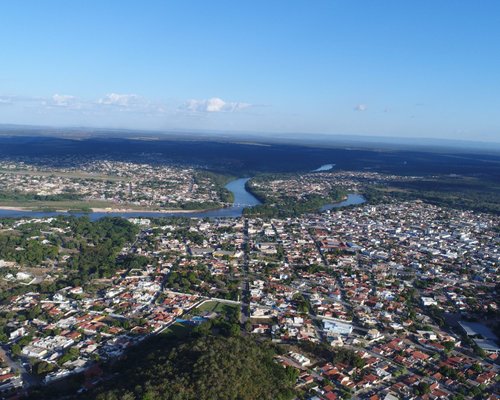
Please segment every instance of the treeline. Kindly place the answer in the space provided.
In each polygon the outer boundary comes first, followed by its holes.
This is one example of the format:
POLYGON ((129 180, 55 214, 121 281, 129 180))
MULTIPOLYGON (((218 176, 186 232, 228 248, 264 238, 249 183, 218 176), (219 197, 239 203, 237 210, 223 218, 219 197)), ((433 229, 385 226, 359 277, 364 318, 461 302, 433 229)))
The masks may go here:
POLYGON ((207 210, 216 209, 221 207, 221 204, 216 202, 185 202, 180 205, 180 209, 187 210, 207 210))
POLYGON ((379 203, 390 198, 406 201, 411 200, 421 200, 431 204, 458 209, 500 214, 500 186, 496 183, 486 179, 462 177, 458 178, 442 177, 444 178, 415 180, 415 181, 392 182, 387 186, 373 186, 365 188, 363 194, 369 203, 379 203))
POLYGON ((194 177, 194 179, 196 183, 200 183, 200 180, 205 179, 209 179, 216 184, 216 186, 222 187, 224 186, 229 182, 234 179, 234 177, 226 174, 222 174, 211 172, 212 171, 200 170, 202 171, 197 171, 197 172, 194 177))
POLYGON ((76 193, 64 193, 52 195, 40 195, 36 194, 17 191, 5 191, 0 193, 0 201, 18 201, 22 202, 29 201, 68 201, 83 200, 83 195, 76 193))
MULTIPOLYGON (((245 189, 249 192, 255 197, 263 204, 270 201, 268 197, 264 191, 260 191, 255 187, 252 184, 252 179, 249 180, 245 182, 245 189)), ((272 179, 274 175, 266 175, 266 179, 270 180, 272 179)))

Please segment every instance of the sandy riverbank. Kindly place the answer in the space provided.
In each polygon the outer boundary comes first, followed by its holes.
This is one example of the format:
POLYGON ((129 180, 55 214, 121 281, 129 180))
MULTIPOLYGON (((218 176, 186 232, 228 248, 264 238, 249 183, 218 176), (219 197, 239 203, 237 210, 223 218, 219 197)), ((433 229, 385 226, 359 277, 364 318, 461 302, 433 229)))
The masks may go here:
POLYGON ((22 207, 3 206, 0 206, 0 210, 4 210, 19 211, 32 211, 31 209, 22 207))
POLYGON ((118 209, 110 208, 92 208, 92 212, 107 213, 180 213, 184 213, 205 212, 214 210, 216 209, 197 209, 193 210, 177 209, 132 209, 122 208, 118 209))

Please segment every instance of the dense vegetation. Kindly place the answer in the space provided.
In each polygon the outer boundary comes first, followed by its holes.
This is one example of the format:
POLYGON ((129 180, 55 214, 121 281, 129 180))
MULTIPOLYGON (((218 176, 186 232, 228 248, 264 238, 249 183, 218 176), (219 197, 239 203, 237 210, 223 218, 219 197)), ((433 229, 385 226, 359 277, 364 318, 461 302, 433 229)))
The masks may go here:
MULTIPOLYGON (((125 359, 107 367, 116 377, 102 383, 90 392, 76 397, 82 400, 237 400, 281 400, 294 398, 293 384, 296 378, 296 371, 291 368, 284 368, 275 362, 273 358, 276 353, 269 345, 256 342, 253 338, 238 336, 205 336, 180 339, 165 335, 152 338, 129 351, 125 359)), ((81 378, 76 377, 62 385, 49 386, 33 390, 31 398, 40 400, 56 398, 64 393, 68 395, 81 384, 81 378)), ((76 398, 70 395, 66 398, 76 398)))
POLYGON ((500 185, 496 182, 484 177, 453 177, 446 176, 442 177, 436 177, 411 181, 397 182, 391 182, 388 186, 372 187, 368 188, 363 192, 369 202, 376 203, 387 201, 387 197, 402 200, 412 200, 419 199, 435 205, 460 209, 500 214, 500 185))
POLYGON ((71 269, 76 270, 81 280, 85 281, 91 278, 102 277, 111 277, 119 266, 117 263, 117 256, 120 251, 127 242, 133 242, 138 232, 138 228, 123 218, 103 218, 93 223, 85 218, 74 218, 71 230, 77 237, 84 239, 76 241, 78 252, 73 255, 68 263, 71 269))
POLYGON ((136 349, 129 355, 130 362, 126 363, 128 368, 121 372, 119 382, 114 382, 105 389, 87 397, 100 400, 145 399, 213 400, 236 399, 244 400, 263 399, 275 400, 292 398, 292 385, 287 370, 275 363, 273 359, 274 351, 265 345, 259 345, 252 338, 236 337, 216 337, 208 336, 188 341, 169 349, 158 348, 145 354, 136 349))
POLYGON ((0 259, 10 261, 14 261, 22 265, 31 266, 35 266, 40 264, 44 261, 49 259, 52 260, 56 258, 58 254, 58 246, 52 243, 42 244, 39 239, 40 229, 36 226, 25 226, 15 231, 4 232, 0 233, 0 259))
MULTIPOLYGON (((439 149, 442 151, 415 151, 394 149, 380 150, 383 146, 379 144, 360 143, 344 145, 332 140, 327 143, 316 142, 317 146, 307 137, 307 144, 289 145, 275 142, 270 138, 258 140, 269 144, 263 146, 252 143, 235 143, 233 134, 224 140, 212 140, 183 133, 181 136, 161 136, 156 140, 142 140, 126 138, 126 132, 110 133, 120 138, 106 136, 85 138, 76 141, 71 138, 43 137, 33 130, 33 136, 0 136, 0 157, 39 157, 46 160, 53 160, 54 164, 75 166, 75 160, 87 157, 124 161, 141 162, 175 163, 181 165, 204 165, 214 171, 241 176, 265 172, 287 172, 310 171, 324 164, 335 163, 338 170, 366 171, 366 170, 404 175, 437 174, 470 174, 487 173, 495 179, 500 179, 500 159, 499 155, 475 154, 464 149, 459 150, 439 149)), ((51 136, 58 135, 51 130, 51 136)))
POLYGON ((217 209, 221 207, 220 203, 216 202, 183 202, 180 207, 181 209, 188 210, 206 210, 217 209))
POLYGON ((30 193, 14 191, 10 192, 2 191, 0 194, 0 201, 16 201, 20 202, 33 201, 74 201, 83 199, 82 195, 75 193, 66 193, 51 195, 39 195, 34 193, 30 193))
POLYGON ((37 285, 25 286, 14 286, 7 290, 0 292, 0 301, 4 301, 14 295, 30 290, 35 290, 45 293, 52 293, 62 287, 69 285, 77 286, 82 285, 94 278, 111 277, 118 268, 127 268, 128 258, 119 259, 118 255, 125 245, 134 241, 138 231, 137 226, 122 218, 103 218, 92 223, 87 217, 77 218, 73 217, 67 218, 59 217, 53 221, 51 227, 38 223, 21 224, 15 229, 0 233, 0 259, 8 261, 14 261, 21 265, 29 267, 46 266, 63 266, 67 273, 59 281, 43 282, 37 285))

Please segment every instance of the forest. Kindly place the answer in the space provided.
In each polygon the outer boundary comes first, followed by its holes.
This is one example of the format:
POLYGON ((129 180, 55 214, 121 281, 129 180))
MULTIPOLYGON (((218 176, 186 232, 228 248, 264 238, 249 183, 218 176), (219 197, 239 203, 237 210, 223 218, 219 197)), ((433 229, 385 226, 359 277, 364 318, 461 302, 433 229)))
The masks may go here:
POLYGON ((384 186, 371 186, 364 189, 363 194, 370 203, 376 203, 385 202, 391 198, 404 201, 418 199, 434 205, 459 209, 500 214, 500 186, 497 181, 488 178, 484 176, 456 176, 452 177, 448 176, 436 176, 431 178, 423 178, 418 180, 398 182, 393 182, 384 186))
POLYGON ((206 336, 173 347, 167 351, 159 349, 143 356, 135 352, 129 356, 130 364, 135 367, 122 371, 119 382, 113 382, 113 387, 88 396, 97 400, 140 399, 153 399, 214 400, 235 399, 248 400, 255 399, 270 400, 291 399, 293 395, 292 387, 294 375, 273 361, 275 353, 271 348, 258 344, 252 338, 234 337, 206 336))
POLYGON ((44 136, 32 135, 27 130, 23 136, 0 136, 0 158, 22 156, 35 162, 39 159, 49 160, 58 165, 70 165, 74 167, 78 160, 85 161, 88 157, 137 162, 160 163, 168 163, 182 165, 198 165, 212 171, 237 176, 251 176, 258 173, 269 172, 308 172, 326 163, 335 163, 337 170, 363 171, 368 170, 384 173, 406 175, 457 174, 477 174, 486 173, 497 181, 500 176, 500 158, 498 154, 486 154, 474 153, 465 149, 442 148, 425 151, 422 147, 417 150, 409 146, 399 149, 379 146, 380 144, 359 142, 356 146, 338 143, 296 144, 288 144, 273 142, 272 138, 261 138, 255 143, 246 143, 238 142, 236 137, 229 139, 212 139, 186 135, 159 135, 157 140, 141 140, 129 138, 110 132, 97 136, 73 140, 69 137, 59 137, 55 134, 44 136))
MULTIPOLYGON (((251 337, 242 336, 232 331, 221 330, 217 322, 212 330, 196 329, 190 334, 178 337, 171 334, 155 336, 130 349, 123 360, 102 367, 111 379, 107 379, 90 391, 70 398, 82 400, 228 400, 285 400, 294 398, 294 385, 298 372, 292 368, 285 368, 275 362, 276 349, 269 343, 260 343, 251 337)), ((84 378, 81 376, 73 378, 64 385, 49 386, 35 390, 30 398, 40 400, 51 399, 59 395, 71 393, 71 382, 78 387, 84 378)))

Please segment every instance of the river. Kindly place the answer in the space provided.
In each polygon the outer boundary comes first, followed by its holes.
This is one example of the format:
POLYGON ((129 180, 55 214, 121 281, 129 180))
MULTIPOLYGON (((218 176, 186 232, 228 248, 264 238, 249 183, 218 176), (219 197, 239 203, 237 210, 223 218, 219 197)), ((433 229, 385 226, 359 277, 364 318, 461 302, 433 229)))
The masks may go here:
POLYGON ((49 217, 55 217, 60 215, 87 216, 92 220, 96 220, 108 216, 118 216, 127 218, 142 217, 147 217, 156 218, 177 216, 178 217, 212 218, 225 217, 240 217, 244 208, 256 205, 261 203, 259 200, 246 190, 245 185, 250 178, 240 178, 227 183, 226 188, 232 192, 234 196, 234 202, 233 206, 224 208, 206 211, 182 212, 150 212, 146 211, 128 212, 95 212, 85 213, 51 212, 20 210, 12 210, 0 209, 0 218, 5 217, 10 217, 14 218, 23 217, 32 217, 36 218, 49 217))
MULTIPOLYGON (((55 217, 60 215, 87 216, 92 220, 96 220, 108 216, 115 216, 127 218, 142 217, 160 218, 165 217, 181 217, 206 218, 239 217, 245 207, 251 207, 262 203, 256 197, 246 190, 245 184, 251 178, 239 178, 228 183, 225 187, 233 193, 234 197, 234 201, 233 206, 229 207, 206 211, 180 212, 150 212, 146 211, 128 212, 99 212, 81 213, 30 211, 28 210, 12 210, 0 209, 0 218, 8 217, 10 218, 29 217, 38 218, 55 217)), ((361 204, 365 202, 364 196, 356 194, 349 194, 346 200, 338 203, 328 204, 322 207, 319 211, 323 211, 346 206, 361 204)))
POLYGON ((363 195, 357 194, 348 194, 346 199, 343 201, 337 203, 327 204, 321 207, 319 211, 321 212, 333 209, 350 206, 354 205, 358 205, 362 204, 366 202, 366 200, 363 195))

